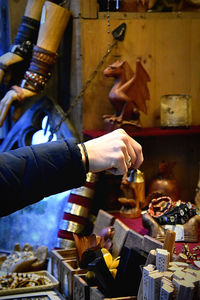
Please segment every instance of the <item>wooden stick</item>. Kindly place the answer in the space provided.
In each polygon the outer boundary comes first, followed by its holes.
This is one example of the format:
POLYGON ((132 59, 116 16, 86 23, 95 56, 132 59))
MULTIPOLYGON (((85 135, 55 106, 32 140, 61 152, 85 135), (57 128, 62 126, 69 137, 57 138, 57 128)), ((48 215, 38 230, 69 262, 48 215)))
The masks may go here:
POLYGON ((173 253, 174 246, 175 242, 176 234, 174 231, 170 230, 168 230, 166 234, 164 242, 163 249, 166 249, 170 254, 170 261, 171 261, 173 253))

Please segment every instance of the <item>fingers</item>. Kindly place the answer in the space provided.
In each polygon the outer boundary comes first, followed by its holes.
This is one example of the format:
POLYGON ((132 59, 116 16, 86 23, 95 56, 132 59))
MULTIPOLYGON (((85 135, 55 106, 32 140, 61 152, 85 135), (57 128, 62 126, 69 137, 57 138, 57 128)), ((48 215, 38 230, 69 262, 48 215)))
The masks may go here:
POLYGON ((141 145, 137 142, 131 137, 122 129, 118 129, 119 133, 121 136, 122 141, 124 142, 125 148, 123 149, 124 157, 126 164, 128 168, 132 167, 136 169, 140 167, 144 159, 141 145))
POLYGON ((131 158, 132 166, 136 169, 138 169, 141 165, 142 164, 144 159, 141 145, 134 140, 133 138, 128 138, 130 139, 127 145, 128 151, 129 154, 131 158))
POLYGON ((17 95, 15 91, 11 90, 9 91, 8 91, 4 97, 0 102, 0 126, 2 126, 4 122, 10 108, 12 104, 16 99, 17 101, 17 95))
POLYGON ((117 159, 113 160, 112 165, 111 163, 111 168, 108 169, 108 170, 111 174, 118 175, 122 175, 128 172, 128 167, 126 163, 125 156, 122 155, 120 160, 119 156, 117 159))
POLYGON ((130 167, 132 167, 136 169, 139 168, 143 161, 143 157, 142 148, 140 144, 138 143, 131 137, 122 129, 118 129, 114 132, 112 132, 113 136, 114 134, 116 135, 115 140, 116 138, 115 145, 115 149, 114 149, 117 154, 116 156, 113 156, 113 160, 111 164, 111 168, 108 171, 113 174, 118 175, 122 175, 126 173, 130 167))
POLYGON ((142 148, 140 144, 138 143, 132 138, 122 129, 118 129, 110 133, 104 135, 98 138, 85 142, 85 145, 87 149, 89 159, 90 171, 95 172, 105 171, 106 170, 113 174, 118 175, 122 175, 126 173, 130 167, 137 168, 142 164, 143 160, 142 148))

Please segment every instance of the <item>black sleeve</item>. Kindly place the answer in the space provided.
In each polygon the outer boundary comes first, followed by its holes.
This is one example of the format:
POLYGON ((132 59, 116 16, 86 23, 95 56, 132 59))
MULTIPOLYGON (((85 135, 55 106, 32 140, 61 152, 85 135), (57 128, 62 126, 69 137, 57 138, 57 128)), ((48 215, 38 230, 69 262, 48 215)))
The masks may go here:
POLYGON ((0 187, 1 199, 0 216, 5 216, 28 205, 39 201, 48 196, 74 188, 78 187, 84 184, 86 179, 85 169, 82 160, 80 150, 73 138, 65 141, 61 140, 37 145, 20 148, 8 152, 0 153, 0 187))

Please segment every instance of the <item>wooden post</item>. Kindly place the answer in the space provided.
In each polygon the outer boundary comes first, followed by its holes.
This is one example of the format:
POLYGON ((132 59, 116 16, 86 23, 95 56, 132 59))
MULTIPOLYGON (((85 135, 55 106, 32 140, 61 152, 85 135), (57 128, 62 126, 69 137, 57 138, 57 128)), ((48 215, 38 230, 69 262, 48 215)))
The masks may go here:
POLYGON ((81 17, 84 18, 93 19, 91 18, 95 19, 97 18, 98 8, 98 4, 97 0, 92 0, 84 1, 86 0, 81 0, 81 17))

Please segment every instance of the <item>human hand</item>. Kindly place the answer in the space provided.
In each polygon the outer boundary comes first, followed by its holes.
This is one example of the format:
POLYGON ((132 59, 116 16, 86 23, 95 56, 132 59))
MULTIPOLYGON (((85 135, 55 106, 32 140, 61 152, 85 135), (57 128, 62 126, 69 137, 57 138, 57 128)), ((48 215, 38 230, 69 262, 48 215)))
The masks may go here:
POLYGON ((143 156, 142 149, 141 145, 132 138, 122 129, 117 129, 113 131, 98 138, 88 141, 84 143, 86 147, 88 153, 89 161, 89 171, 94 172, 98 172, 106 170, 113 174, 118 175, 122 175, 126 173, 130 167, 139 168, 143 161, 143 156))
POLYGON ((24 59, 20 56, 14 53, 8 52, 4 54, 0 57, 0 83, 1 83, 6 72, 8 67, 9 67, 17 63, 18 63, 24 59))
POLYGON ((25 98, 31 97, 37 94, 32 91, 15 86, 15 89, 12 89, 8 91, 0 102, 0 127, 2 126, 4 122, 10 108, 13 102, 16 101, 22 102, 25 98))

